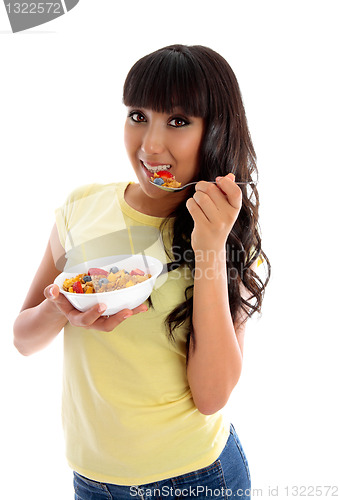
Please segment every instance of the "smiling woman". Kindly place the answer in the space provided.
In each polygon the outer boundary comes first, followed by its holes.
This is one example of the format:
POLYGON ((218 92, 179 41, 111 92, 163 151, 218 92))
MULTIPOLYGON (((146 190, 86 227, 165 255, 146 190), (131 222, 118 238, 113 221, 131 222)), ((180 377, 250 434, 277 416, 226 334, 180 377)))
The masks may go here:
POLYGON ((258 195, 255 184, 248 190, 234 182, 249 183, 257 172, 255 155, 236 78, 227 62, 217 53, 207 47, 175 45, 161 49, 137 62, 129 72, 124 87, 124 102, 127 107, 124 142, 139 183, 92 184, 74 190, 56 214, 56 222, 45 254, 14 327, 15 345, 26 356, 44 347, 64 328, 63 418, 68 462, 74 471, 75 498, 85 500, 105 497, 130 498, 132 485, 144 485, 153 495, 162 485, 167 488, 162 498, 169 498, 169 487, 186 496, 206 498, 205 488, 214 489, 215 498, 226 498, 226 492, 245 500, 250 492, 250 475, 247 460, 233 425, 224 419, 222 411, 241 374, 246 319, 261 308, 266 282, 262 282, 255 271, 259 257, 270 266, 262 248, 258 228, 258 195), (96 258, 127 253, 126 246, 135 254, 154 251, 162 254, 165 272, 160 275, 147 302, 131 310, 126 308, 105 318, 105 304, 96 305, 84 312, 77 311, 52 283, 60 270, 59 263, 81 262, 96 258), (148 180, 161 169, 182 183, 197 181, 196 187, 174 193, 161 191, 148 180))

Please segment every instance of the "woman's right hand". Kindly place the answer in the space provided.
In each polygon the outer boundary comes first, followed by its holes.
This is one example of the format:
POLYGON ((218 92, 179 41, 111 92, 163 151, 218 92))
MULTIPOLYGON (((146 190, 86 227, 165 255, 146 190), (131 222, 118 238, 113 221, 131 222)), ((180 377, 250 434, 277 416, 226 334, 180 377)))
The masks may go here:
POLYGON ((144 312, 148 310, 147 306, 143 304, 133 309, 128 309, 126 308, 119 312, 110 316, 100 316, 105 312, 106 306, 100 303, 93 306, 88 310, 84 312, 81 312, 74 308, 64 295, 59 293, 59 287, 54 284, 47 286, 44 290, 44 295, 47 300, 54 304, 58 311, 64 315, 72 326, 81 327, 87 329, 94 329, 105 332, 110 332, 122 322, 129 317, 140 312, 144 312))

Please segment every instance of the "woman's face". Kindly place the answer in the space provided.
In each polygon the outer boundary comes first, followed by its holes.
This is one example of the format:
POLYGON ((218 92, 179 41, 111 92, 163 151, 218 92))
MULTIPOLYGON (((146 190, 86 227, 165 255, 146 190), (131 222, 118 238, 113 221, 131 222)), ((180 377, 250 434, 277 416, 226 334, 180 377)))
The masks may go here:
POLYGON ((166 200, 175 197, 178 203, 185 195, 185 191, 175 194, 165 192, 152 185, 149 181, 154 172, 158 170, 169 170, 182 185, 191 181, 198 172, 198 166, 200 147, 202 141, 204 126, 203 118, 188 116, 179 108, 175 108, 171 114, 156 112, 150 109, 129 107, 125 128, 125 144, 127 152, 140 184, 141 188, 146 196, 156 200, 166 200))

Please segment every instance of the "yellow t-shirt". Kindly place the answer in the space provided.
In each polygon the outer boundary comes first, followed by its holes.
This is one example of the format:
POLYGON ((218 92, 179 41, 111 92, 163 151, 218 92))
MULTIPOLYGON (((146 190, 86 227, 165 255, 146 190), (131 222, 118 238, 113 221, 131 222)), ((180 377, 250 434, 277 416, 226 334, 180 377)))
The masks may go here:
MULTIPOLYGON (((175 330, 176 344, 169 341, 164 323, 166 316, 175 306, 184 301, 184 291, 193 281, 187 268, 180 268, 159 276, 151 296, 154 308, 129 318, 109 333, 66 325, 64 335, 64 364, 62 412, 68 462, 75 471, 93 480, 123 485, 139 485, 183 474, 207 466, 218 458, 224 447, 229 434, 229 423, 224 422, 221 411, 209 416, 201 414, 194 404, 186 374, 186 336, 184 326, 175 330)), ((159 231, 159 226, 163 219, 145 215, 131 208, 124 200, 124 193, 127 183, 116 183, 107 185, 96 184, 80 188, 72 193, 63 207, 56 211, 56 220, 61 242, 67 253, 69 267, 81 260, 89 260, 98 257, 142 252, 155 257, 165 263, 170 262, 165 253, 159 231)), ((169 245, 171 234, 171 223, 163 243, 169 245)))

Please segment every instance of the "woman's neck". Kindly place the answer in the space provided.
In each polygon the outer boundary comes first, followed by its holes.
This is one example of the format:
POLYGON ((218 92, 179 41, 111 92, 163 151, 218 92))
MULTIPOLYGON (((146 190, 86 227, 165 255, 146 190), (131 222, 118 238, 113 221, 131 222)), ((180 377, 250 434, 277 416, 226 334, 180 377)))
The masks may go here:
POLYGON ((149 216, 160 217, 164 218, 170 215, 172 212, 179 204, 178 200, 170 199, 172 198, 167 199, 166 196, 160 199, 153 199, 145 195, 139 184, 131 183, 133 184, 129 184, 125 190, 124 197, 126 203, 132 208, 137 211, 141 213, 149 216))

